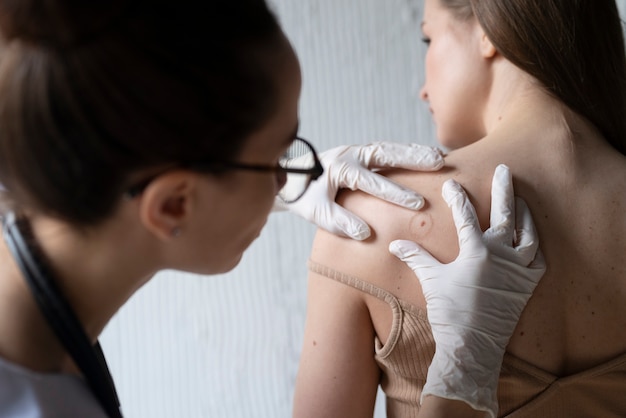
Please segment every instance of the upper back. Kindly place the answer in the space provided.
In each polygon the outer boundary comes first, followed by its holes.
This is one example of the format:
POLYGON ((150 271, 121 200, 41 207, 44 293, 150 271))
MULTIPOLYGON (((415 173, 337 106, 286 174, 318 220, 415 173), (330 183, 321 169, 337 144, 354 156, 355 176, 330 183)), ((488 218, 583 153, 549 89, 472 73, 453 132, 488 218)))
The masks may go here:
MULTIPOLYGON (((395 171, 388 174, 393 180, 419 191, 429 202, 422 211, 415 212, 400 208, 358 192, 350 192, 340 198, 339 202, 371 224, 373 235, 364 243, 323 236, 317 240, 312 257, 337 269, 369 281, 418 306, 426 307, 419 283, 408 267, 387 252, 388 244, 395 239, 410 239, 417 242, 443 262, 451 262, 458 254, 457 237, 450 211, 441 197, 441 186, 446 179, 454 178, 464 186, 476 208, 483 229, 488 228, 491 183, 494 169, 501 162, 511 167, 516 191, 529 205, 540 237, 540 244, 548 265, 547 271, 528 304, 508 348, 512 354, 556 375, 567 375, 607 361, 626 351, 626 257, 626 158, 594 138, 568 154, 557 145, 551 150, 539 152, 537 147, 508 144, 495 147, 488 141, 481 141, 449 154, 443 171, 434 173, 395 171)), ((365 296, 376 331, 383 340, 389 331, 390 323, 388 308, 371 298, 365 296)))

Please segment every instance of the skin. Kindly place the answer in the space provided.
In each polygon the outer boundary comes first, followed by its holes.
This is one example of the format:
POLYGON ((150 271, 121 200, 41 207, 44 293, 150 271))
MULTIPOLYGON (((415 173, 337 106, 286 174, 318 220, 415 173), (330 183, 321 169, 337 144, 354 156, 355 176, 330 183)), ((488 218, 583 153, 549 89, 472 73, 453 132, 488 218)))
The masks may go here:
MULTIPOLYGON (((100 225, 81 229, 31 210, 27 211, 34 234, 57 274, 58 284, 81 322, 88 336, 95 341, 107 323, 128 298, 162 269, 175 269, 204 274, 214 274, 228 271, 238 264, 244 251, 260 233, 266 222, 276 194, 283 184, 285 177, 247 171, 233 171, 217 178, 184 170, 171 170, 154 179, 139 197, 129 201, 122 199, 114 215, 100 225), (182 231, 181 235, 173 234, 174 229, 182 231)), ((80 374, 71 359, 57 341, 35 303, 3 239, 0 243, 0 356, 6 360, 36 372, 80 374)), ((298 132, 298 103, 301 87, 301 75, 298 61, 287 39, 281 38, 281 47, 275 57, 280 103, 279 108, 266 124, 250 136, 237 160, 244 164, 275 165, 298 132)), ((461 403, 445 400, 437 400, 446 408, 457 409, 461 403)), ((137 181, 154 173, 138 173, 137 181)))
MULTIPOLYGON (((626 352, 626 258, 626 226, 625 209, 626 158, 609 146, 592 124, 543 91, 537 82, 499 55, 475 20, 461 24, 435 0, 425 0, 423 31, 430 43, 426 59, 426 81, 420 96, 429 103, 442 144, 456 149, 446 157, 446 167, 441 172, 416 174, 398 170, 387 173, 390 178, 423 194, 429 204, 418 214, 393 206, 359 192, 345 192, 337 201, 364 219, 372 227, 372 237, 364 242, 349 241, 318 231, 310 259, 373 284, 422 309, 426 308, 419 281, 407 266, 386 251, 391 240, 400 239, 415 240, 442 262, 451 262, 458 254, 457 236, 448 208, 440 195, 443 181, 451 177, 463 185, 475 206, 484 231, 489 225, 490 187, 494 169, 500 162, 509 166, 514 177, 516 193, 529 204, 549 268, 526 307, 507 349, 508 353, 554 376, 565 376, 597 366, 626 352)), ((373 336, 386 343, 391 329, 391 312, 389 305, 363 292, 311 272, 302 358, 297 381, 294 409, 295 417, 371 417, 381 373, 373 358, 373 336)), ((417 417, 452 417, 483 416, 464 404, 456 405, 428 395, 417 417)))
MULTIPOLYGON (((162 269, 175 269, 203 274, 214 274, 228 271, 238 264, 244 251, 258 236, 266 222, 276 194, 285 180, 276 174, 234 170, 218 177, 184 170, 171 170, 157 177, 138 198, 128 200, 121 197, 115 213, 103 223, 86 229, 79 229, 72 225, 27 209, 33 232, 56 272, 58 283, 91 339, 95 340, 109 320, 130 296, 162 269), (179 229, 181 234, 173 234, 174 229, 179 229)), ((46 324, 5 244, 0 241, 0 354, 4 359, 37 372, 75 372, 75 367, 46 324)), ((293 140, 298 127, 298 102, 301 88, 300 69, 294 51, 283 36, 279 46, 272 56, 276 72, 279 103, 277 111, 263 126, 248 137, 237 161, 250 164, 275 165, 293 140)))
POLYGON ((438 128, 437 134, 439 142, 444 146, 452 149, 464 146, 472 139, 477 140, 484 136, 485 126, 480 123, 482 115, 485 111, 485 105, 488 98, 489 90, 484 88, 489 78, 489 63, 480 58, 490 45, 484 43, 483 33, 481 28, 471 22, 461 22, 450 19, 447 15, 431 14, 430 18, 425 18, 422 24, 425 43, 434 43, 426 55, 425 60, 426 81, 420 92, 420 97, 429 103, 429 109, 438 128), (453 96, 455 100, 448 100, 453 96))

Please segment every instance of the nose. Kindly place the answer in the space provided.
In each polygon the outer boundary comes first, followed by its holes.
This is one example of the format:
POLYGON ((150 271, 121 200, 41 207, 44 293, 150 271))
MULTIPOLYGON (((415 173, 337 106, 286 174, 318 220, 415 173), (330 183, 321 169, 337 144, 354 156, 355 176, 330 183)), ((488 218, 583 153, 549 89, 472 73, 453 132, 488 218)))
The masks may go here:
POLYGON ((286 185, 287 181, 287 173, 283 171, 277 171, 276 174, 276 193, 278 193, 286 185))
POLYGON ((420 89, 419 95, 422 101, 428 101, 428 94, 425 85, 420 89))

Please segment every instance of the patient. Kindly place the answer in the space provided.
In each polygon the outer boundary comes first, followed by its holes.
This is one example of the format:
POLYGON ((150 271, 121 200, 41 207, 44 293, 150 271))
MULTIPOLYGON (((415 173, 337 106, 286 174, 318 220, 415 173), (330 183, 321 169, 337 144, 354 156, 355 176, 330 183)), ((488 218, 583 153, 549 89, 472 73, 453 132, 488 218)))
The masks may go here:
POLYGON ((385 251, 394 239, 413 240, 445 264, 458 255, 457 234, 441 192, 443 182, 451 177, 464 186, 476 208, 483 230, 489 225, 490 186, 495 167, 501 163, 508 165, 515 180, 515 192, 529 204, 549 269, 532 296, 509 343, 501 371, 498 392, 499 416, 544 418, 573 417, 626 417, 626 206, 626 60, 619 14, 614 0, 521 0, 503 3, 499 0, 425 0, 422 30, 429 47, 426 57, 426 80, 420 96, 429 103, 441 144, 451 149, 444 170, 433 173, 387 172, 391 179, 423 193, 429 206, 416 214, 358 192, 345 192, 338 201, 372 226, 372 237, 363 242, 340 238, 319 230, 311 254, 306 328, 294 405, 295 417, 372 417, 378 384, 385 391, 388 417, 419 417, 421 393, 435 348, 419 283, 410 267, 385 251))

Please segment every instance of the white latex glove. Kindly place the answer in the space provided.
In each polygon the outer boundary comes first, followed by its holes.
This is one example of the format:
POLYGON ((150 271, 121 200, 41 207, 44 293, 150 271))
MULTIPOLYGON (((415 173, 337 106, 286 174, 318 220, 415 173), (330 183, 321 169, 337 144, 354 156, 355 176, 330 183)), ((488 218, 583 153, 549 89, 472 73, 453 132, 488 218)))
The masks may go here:
POLYGON ((368 238, 371 232, 366 222, 336 203, 335 198, 339 189, 361 190, 377 197, 406 208, 417 210, 423 208, 424 198, 415 192, 399 185, 371 170, 380 168, 395 167, 424 171, 436 171, 443 167, 444 161, 442 152, 436 148, 421 145, 386 142, 380 142, 367 145, 338 146, 320 154, 320 160, 324 168, 324 174, 310 185, 305 194, 294 203, 285 204, 277 197, 273 210, 288 210, 332 233, 360 240, 368 238))
POLYGON ((412 241, 393 241, 388 249, 407 264, 419 278, 427 304, 428 317, 436 344, 436 350, 422 395, 422 402, 426 395, 464 401, 477 410, 488 412, 491 417, 496 417, 498 406, 496 394, 501 365, 506 347, 527 302, 545 270, 545 263, 538 247, 537 234, 528 208, 523 200, 514 198, 511 175, 507 167, 500 164, 496 169, 492 186, 491 226, 485 233, 481 232, 475 210, 461 186, 452 179, 443 184, 443 196, 452 210, 459 240, 460 252, 456 260, 448 264, 441 263, 412 241))

